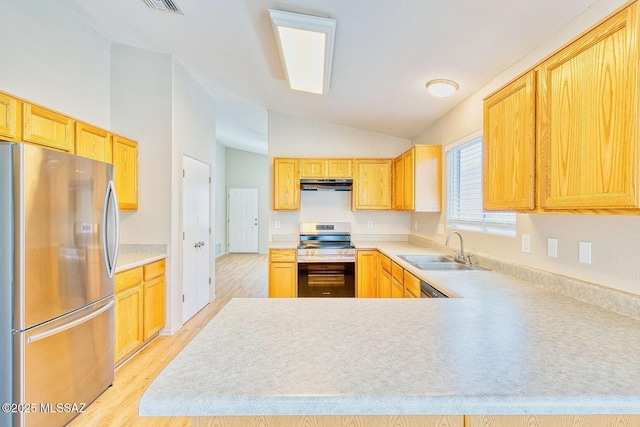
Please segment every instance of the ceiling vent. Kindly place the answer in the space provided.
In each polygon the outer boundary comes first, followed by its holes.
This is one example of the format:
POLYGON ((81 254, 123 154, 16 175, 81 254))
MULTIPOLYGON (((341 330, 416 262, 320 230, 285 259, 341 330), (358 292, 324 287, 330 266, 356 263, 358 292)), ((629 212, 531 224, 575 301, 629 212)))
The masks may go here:
POLYGON ((150 8, 158 10, 170 12, 179 14, 184 15, 183 13, 177 5, 175 1, 171 0, 143 0, 150 8))

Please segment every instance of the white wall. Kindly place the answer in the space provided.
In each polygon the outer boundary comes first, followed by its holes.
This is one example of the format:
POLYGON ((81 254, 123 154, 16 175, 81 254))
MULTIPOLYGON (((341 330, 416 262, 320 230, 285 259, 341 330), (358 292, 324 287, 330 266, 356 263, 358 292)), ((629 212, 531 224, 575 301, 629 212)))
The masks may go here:
POLYGON ((220 143, 216 141, 215 152, 215 171, 214 175, 215 201, 214 239, 214 256, 220 256, 227 253, 227 231, 226 196, 226 147, 220 143), (220 249, 219 253, 215 252, 218 245, 220 249))
MULTIPOLYGON (((640 295, 640 263, 633 261, 640 256, 640 246, 635 239, 640 229, 640 218, 635 216, 577 215, 547 214, 518 214, 517 219, 517 237, 511 238, 464 231, 465 248, 497 258, 635 293, 640 295), (578 263, 578 244, 580 240, 592 242, 592 265, 578 263), (547 239, 550 237, 559 239, 558 258, 548 258, 547 253, 547 239), (532 243, 531 254, 521 253, 521 234, 530 234, 532 243)), ((413 143, 449 144, 482 128, 483 109, 481 100, 493 91, 514 78, 620 6, 624 0, 601 0, 559 32, 496 78, 413 140, 413 143)), ((411 219, 419 222, 418 234, 444 243, 444 237, 436 234, 437 223, 446 223, 446 215, 442 214, 413 214, 411 219)))
MULTIPOLYGON (((215 101, 180 62, 170 55, 122 45, 114 44, 112 50, 111 84, 112 88, 111 107, 112 129, 137 141, 139 145, 139 207, 137 211, 121 213, 121 224, 122 243, 155 243, 168 245, 167 331, 175 331, 182 326, 182 274, 181 253, 182 247, 180 214, 181 210, 181 175, 183 154, 188 153, 213 166, 215 162, 215 101)), ((211 296, 215 295, 213 278, 214 258, 211 250, 210 269, 212 279, 211 296)), ((215 196, 212 189, 211 202, 213 207, 215 196)))
MULTIPOLYGON (((258 188, 259 202, 258 220, 259 228, 259 253, 267 254, 268 232, 268 203, 269 199, 268 180, 268 167, 269 161, 268 156, 245 151, 228 148, 226 150, 226 188, 258 188)), ((222 209, 222 205, 218 208, 222 209)))
POLYGON ((0 90, 50 108, 95 125, 109 129, 110 119, 109 99, 110 95, 110 42, 86 24, 74 5, 67 1, 32 0, 24 1, 2 0, 0 4, 2 23, 0 27, 0 56, 2 63, 0 70, 0 90))
POLYGON ((385 234, 408 233, 410 214, 402 212, 351 211, 351 193, 327 192, 303 192, 301 196, 301 210, 297 212, 273 211, 273 157, 287 157, 302 158, 307 157, 382 158, 393 158, 410 148, 411 144, 409 140, 295 116, 275 111, 269 111, 269 236, 276 234, 298 234, 298 223, 320 221, 346 221, 352 223, 352 234, 385 234), (276 230, 273 223, 277 220, 281 221, 281 228, 276 230), (374 221, 374 229, 367 229, 367 221, 374 221))

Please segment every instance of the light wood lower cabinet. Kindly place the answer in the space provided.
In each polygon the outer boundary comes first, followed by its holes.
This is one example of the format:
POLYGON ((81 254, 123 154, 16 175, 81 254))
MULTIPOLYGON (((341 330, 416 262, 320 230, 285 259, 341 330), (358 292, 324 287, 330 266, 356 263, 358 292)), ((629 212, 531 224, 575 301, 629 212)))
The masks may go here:
POLYGON ((298 276, 297 261, 297 251, 294 249, 271 249, 269 252, 269 297, 274 298, 297 298, 297 280, 298 276))
POLYGON ((392 267, 391 298, 403 298, 404 296, 403 271, 404 272, 403 268, 395 262, 392 262, 392 267))
POLYGON ((115 285, 115 363, 119 364, 136 351, 159 332, 165 326, 165 296, 166 292, 165 267, 165 259, 116 274, 115 285))
POLYGON ((403 275, 404 293, 404 298, 421 298, 421 292, 420 279, 411 273, 404 269, 403 275))
POLYGON ((379 254, 378 282, 377 295, 378 298, 390 298, 392 293, 391 262, 390 258, 383 254, 379 254))
POLYGON ((378 267, 378 250, 357 250, 357 274, 356 278, 357 284, 357 298, 373 298, 377 297, 378 267))

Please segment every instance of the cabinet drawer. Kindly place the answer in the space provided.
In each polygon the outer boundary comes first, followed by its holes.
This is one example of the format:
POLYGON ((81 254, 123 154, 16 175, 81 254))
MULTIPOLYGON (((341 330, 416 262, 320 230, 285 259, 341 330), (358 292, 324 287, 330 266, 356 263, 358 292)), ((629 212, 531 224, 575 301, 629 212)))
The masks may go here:
MULTIPOLYGON (((405 290, 413 297, 420 297, 420 281, 417 277, 405 270, 404 273, 404 282, 405 290)), ((404 297, 407 297, 406 293, 404 297)))
POLYGON ((165 266, 165 259, 164 259, 145 265, 144 266, 144 279, 145 281, 165 274, 166 269, 165 266))
POLYGON ((401 285, 403 282, 403 275, 404 269, 398 264, 394 262, 392 262, 392 277, 398 281, 401 285))
POLYGON ((380 258, 380 265, 382 269, 390 273, 391 273, 391 259, 384 255, 381 255, 380 258))
POLYGON ((129 270, 116 274, 115 281, 115 293, 133 286, 138 285, 143 282, 143 267, 139 267, 129 270))
POLYGON ((273 249, 269 251, 269 258, 270 262, 296 262, 296 249, 273 249))

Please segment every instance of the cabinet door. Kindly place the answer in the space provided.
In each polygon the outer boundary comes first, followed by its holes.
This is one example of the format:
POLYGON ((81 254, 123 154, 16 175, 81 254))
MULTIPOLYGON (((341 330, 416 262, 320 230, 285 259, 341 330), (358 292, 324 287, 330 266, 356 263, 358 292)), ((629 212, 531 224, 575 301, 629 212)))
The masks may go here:
POLYGON ((20 141, 19 132, 20 128, 18 118, 19 117, 18 110, 20 103, 17 99, 5 94, 0 93, 0 135, 3 140, 16 141, 20 141))
POLYGON ((392 180, 393 182, 392 191, 393 210, 404 210, 404 187, 405 183, 404 174, 404 160, 403 155, 393 160, 393 175, 392 180))
POLYGON ((144 340, 143 333, 143 285, 141 283, 115 294, 115 359, 116 363, 120 361, 141 346, 144 340))
MULTIPOLYGON (((409 160, 412 165, 413 171, 408 171, 413 177, 411 180, 413 186, 408 195, 413 198, 413 205, 412 210, 419 212, 440 212, 442 203, 442 147, 439 145, 417 145, 412 148, 413 161, 409 160)), ((411 203, 407 200, 405 203, 411 206, 411 203)))
POLYGON ((87 157, 92 159, 110 163, 112 162, 112 146, 111 135, 108 131, 80 122, 76 122, 75 153, 80 156, 87 157))
POLYGON ((300 210, 300 178, 299 163, 298 159, 291 159, 275 158, 274 163, 274 210, 300 210))
POLYGON ((386 159, 355 160, 355 169, 352 196, 352 210, 390 210, 392 205, 391 200, 391 178, 392 160, 386 159))
POLYGON ((391 298, 391 274, 383 269, 379 270, 378 284, 378 288, 377 297, 380 298, 391 298))
POLYGON ((122 137, 113 135, 113 163, 115 167, 115 182, 120 210, 138 210, 138 147, 137 143, 122 137))
POLYGON ((297 297, 297 263, 293 262, 271 262, 269 272, 269 297, 274 298, 293 298, 297 297))
POLYGON ((377 280, 378 258, 376 250, 359 250, 357 253, 357 294, 358 298, 375 298, 377 295, 377 280))
POLYGON ((327 159, 327 178, 348 178, 352 177, 352 159, 327 159))
POLYGON ((324 159, 300 159, 300 178, 324 178, 327 172, 326 169, 327 161, 324 159))
POLYGON ((539 75, 539 121, 538 144, 541 207, 551 209, 565 209, 632 208, 638 206, 638 92, 638 33, 637 4, 634 3, 563 49, 541 64, 539 75))
POLYGON ((418 298, 421 296, 420 279, 415 276, 406 270, 404 270, 403 275, 403 280, 405 291, 405 297, 413 297, 418 298))
POLYGON ((483 150, 484 210, 530 210, 535 208, 535 71, 532 70, 488 98, 484 101, 484 133, 483 150))
POLYGON ((144 309, 143 338, 145 341, 161 330, 165 324, 165 291, 166 283, 164 275, 144 281, 144 309))
POLYGON ((74 153, 74 120, 60 114, 44 108, 26 103, 23 103, 23 137, 24 141, 67 152, 74 153))
POLYGON ((414 149, 411 149, 403 155, 403 181, 403 209, 407 211, 412 211, 415 209, 414 196, 414 181, 415 177, 414 172, 414 149))

